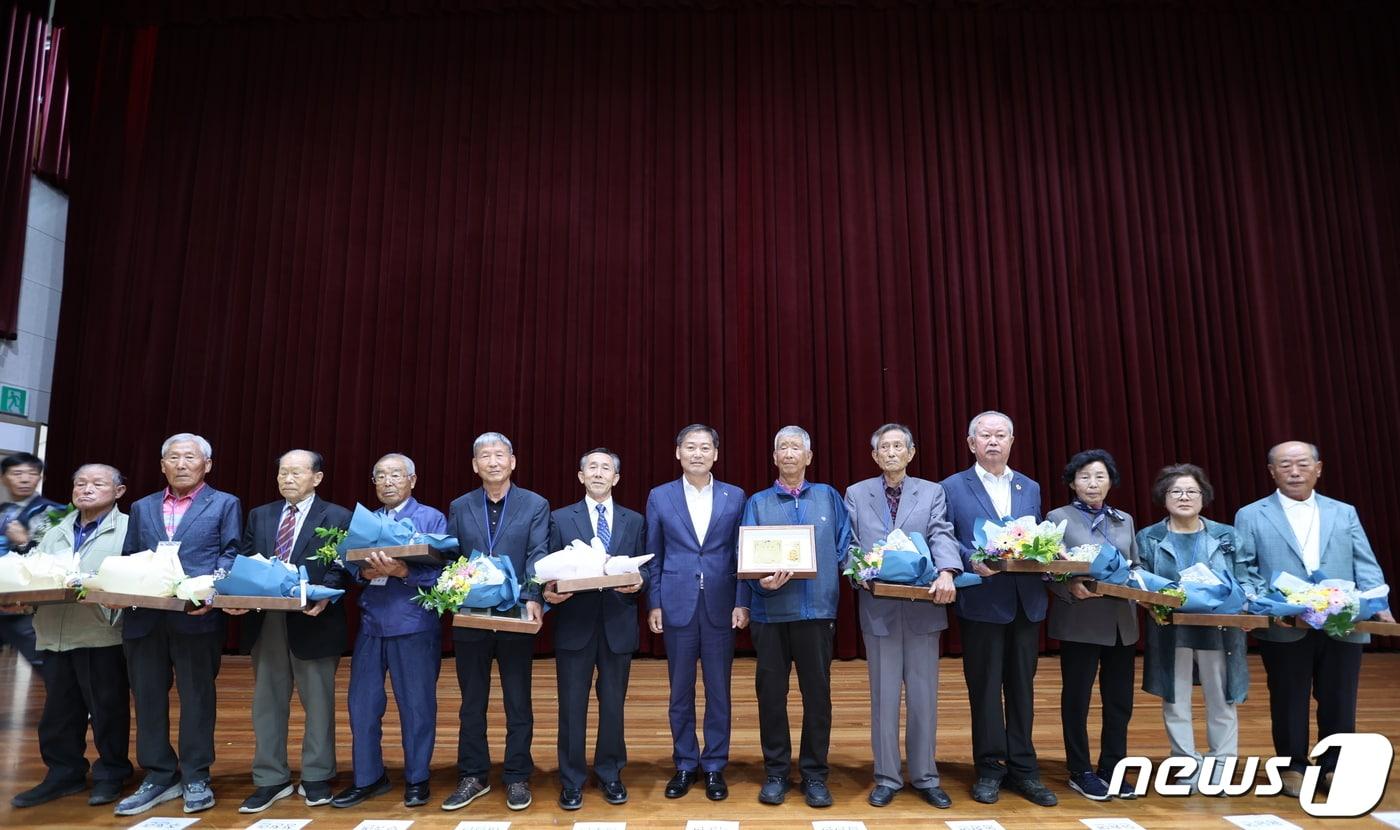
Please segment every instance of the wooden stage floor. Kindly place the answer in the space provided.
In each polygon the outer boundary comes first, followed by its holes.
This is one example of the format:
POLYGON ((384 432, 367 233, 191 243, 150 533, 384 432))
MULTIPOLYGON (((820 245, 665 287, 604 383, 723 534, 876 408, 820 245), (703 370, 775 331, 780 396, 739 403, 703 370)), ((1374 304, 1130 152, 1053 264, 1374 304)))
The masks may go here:
MULTIPOLYGON (((306 808, 299 798, 286 799, 256 817, 238 814, 236 808, 252 789, 248 771, 253 747, 250 715, 252 678, 248 658, 226 656, 219 679, 219 719, 213 784, 219 804, 201 815, 193 830, 244 828, 260 818, 314 818, 311 829, 352 828, 368 818, 416 819, 412 828, 455 828, 459 821, 509 820, 512 830, 569 826, 575 821, 621 821, 650 830, 680 830, 690 818, 738 820, 743 828, 811 827, 811 820, 861 819, 871 828, 944 827, 943 820, 996 819, 1006 828, 1083 828, 1079 818, 1129 817, 1146 828, 1233 828, 1222 816, 1271 813, 1303 827, 1338 827, 1344 820, 1314 820, 1289 798, 1169 798, 1151 795, 1132 801, 1090 802, 1067 788, 1058 713, 1059 667, 1056 657, 1042 658, 1038 675, 1035 738, 1046 782, 1060 797, 1060 807, 1041 809, 1006 791, 996 806, 973 803, 968 792, 973 777, 966 695, 959 659, 945 658, 941 665, 938 762, 954 808, 941 812, 902 792, 887 809, 870 808, 865 799, 871 786, 866 667, 863 661, 836 662, 833 668, 834 721, 830 784, 837 804, 828 810, 809 810, 795 791, 781 808, 757 804, 756 795, 763 778, 753 686, 754 659, 736 659, 733 684, 734 722, 729 800, 711 804, 697 787, 683 800, 665 800, 662 789, 672 771, 664 661, 642 657, 633 663, 627 729, 630 762, 623 775, 632 800, 621 808, 605 804, 596 788, 586 789, 583 809, 569 814, 557 807, 556 710, 553 660, 537 660, 534 666, 535 748, 534 805, 521 813, 508 812, 499 778, 504 729, 497 686, 492 706, 493 791, 464 810, 448 814, 437 806, 453 787, 459 697, 451 662, 445 662, 439 681, 439 721, 430 806, 409 810, 402 805, 401 751, 393 698, 385 725, 385 753, 394 790, 353 809, 306 808)), ((114 817, 111 807, 89 808, 84 796, 73 796, 33 809, 10 808, 9 797, 41 780, 43 769, 34 732, 44 695, 42 680, 8 648, 0 654, 0 827, 128 827, 148 816, 180 816, 179 800, 136 819, 114 817)), ((1367 654, 1363 665, 1358 730, 1400 737, 1400 654, 1367 654)), ((1241 716, 1241 753, 1272 755, 1263 672, 1257 656, 1251 656, 1252 690, 1241 716)), ((1139 691, 1129 751, 1160 760, 1168 751, 1157 699, 1139 691)), ((342 785, 348 781, 350 738, 344 702, 348 657, 339 671, 338 743, 342 785)), ((1394 766, 1380 810, 1400 811, 1400 765, 1394 766)), ((794 743, 801 708, 793 678, 794 743)), ((293 747, 297 746, 301 722, 293 705, 293 747)), ((1360 829, 1384 825, 1365 817, 1351 823, 1360 829)), ((1204 746, 1202 717, 1197 716, 1198 741, 1204 746)), ((1091 715, 1091 736, 1096 730, 1097 710, 1091 715)))

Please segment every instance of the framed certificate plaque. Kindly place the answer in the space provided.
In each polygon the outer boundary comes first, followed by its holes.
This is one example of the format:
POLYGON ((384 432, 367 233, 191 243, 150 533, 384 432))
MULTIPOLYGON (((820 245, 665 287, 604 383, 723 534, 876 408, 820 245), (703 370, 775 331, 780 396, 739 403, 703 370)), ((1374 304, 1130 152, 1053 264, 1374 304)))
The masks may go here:
POLYGON ((772 525, 768 526, 744 526, 739 528, 737 567, 737 576, 741 579, 759 579, 781 571, 791 572, 794 579, 815 578, 817 571, 814 530, 813 525, 772 525))

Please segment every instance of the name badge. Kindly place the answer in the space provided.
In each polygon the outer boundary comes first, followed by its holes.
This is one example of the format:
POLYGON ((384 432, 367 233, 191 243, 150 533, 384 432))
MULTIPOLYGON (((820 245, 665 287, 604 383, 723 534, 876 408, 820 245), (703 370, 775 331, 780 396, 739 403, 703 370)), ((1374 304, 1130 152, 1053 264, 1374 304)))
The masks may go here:
POLYGON ((387 576, 381 576, 375 578, 371 580, 369 584, 377 586, 383 586, 387 584, 388 578, 387 576))
POLYGON ((156 548, 156 553, 164 555, 168 553, 177 557, 181 546, 181 541, 158 541, 156 548))

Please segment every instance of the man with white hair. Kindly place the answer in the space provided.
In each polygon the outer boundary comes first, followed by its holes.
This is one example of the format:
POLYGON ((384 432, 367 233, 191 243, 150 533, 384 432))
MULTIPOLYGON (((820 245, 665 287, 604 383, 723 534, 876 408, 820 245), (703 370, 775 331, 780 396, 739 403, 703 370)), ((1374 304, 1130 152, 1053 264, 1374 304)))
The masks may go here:
MULTIPOLYGON (((1034 702, 1033 683, 1039 652, 1039 627, 1046 615, 1048 601, 1041 574, 1005 573, 958 592, 957 605, 963 648, 963 667, 971 706, 973 750, 977 779, 970 793, 976 802, 996 803, 1004 783, 1038 806, 1054 806, 1058 798, 1042 783, 1032 739, 1034 702)), ((942 481, 954 534, 960 545, 965 568, 987 578, 994 575, 984 564, 972 562, 975 530, 987 519, 998 523, 1029 515, 1040 521, 1041 503, 1039 484, 1008 467, 1009 454, 1015 437, 1011 419, 999 411, 985 411, 969 422, 967 445, 976 459, 973 466, 942 481)))
POLYGON ((853 537, 843 497, 830 485, 809 483, 804 475, 813 458, 810 435, 798 426, 785 426, 775 434, 773 460, 779 475, 773 485, 749 497, 740 525, 809 525, 813 527, 817 573, 814 578, 791 581, 791 571, 782 571, 751 581, 751 636, 757 655, 756 680, 760 733, 766 780, 758 796, 761 804, 782 804, 790 787, 792 745, 788 722, 789 677, 795 663, 804 707, 798 767, 806 803, 813 808, 829 807, 833 802, 827 783, 831 717, 830 673, 841 564, 853 537))
MULTIPOLYGON (((349 808, 391 789, 382 754, 382 721, 388 704, 384 686, 386 672, 391 680, 400 721, 405 775, 404 805, 408 807, 424 806, 429 800, 429 768, 434 747, 437 709, 436 685, 441 663, 441 625, 439 615, 413 602, 419 590, 434 587, 443 566, 402 562, 376 550, 358 569, 358 578, 365 588, 360 598, 361 617, 353 652, 347 698, 352 738, 353 783, 330 801, 333 808, 349 808)), ((446 533, 446 520, 441 511, 418 502, 412 495, 417 480, 414 460, 397 452, 381 457, 372 468, 371 480, 381 507, 375 512, 394 521, 409 521, 419 533, 446 533)))
MULTIPOLYGON (((216 802, 209 781, 214 755, 214 729, 216 713, 216 684, 224 635, 224 614, 205 604, 190 612, 132 609, 123 612, 124 647, 136 715, 137 761, 147 774, 141 786, 115 807, 116 815, 135 815, 183 795, 185 813, 212 808, 216 802), (172 671, 180 699, 179 752, 169 742, 170 691, 172 671)), ((242 510, 238 498, 209 486, 204 479, 212 469, 212 446, 201 436, 180 432, 162 443, 160 465, 168 486, 133 503, 122 553, 127 555, 164 546, 175 548, 185 575, 194 577, 230 568, 239 548, 242 510)))

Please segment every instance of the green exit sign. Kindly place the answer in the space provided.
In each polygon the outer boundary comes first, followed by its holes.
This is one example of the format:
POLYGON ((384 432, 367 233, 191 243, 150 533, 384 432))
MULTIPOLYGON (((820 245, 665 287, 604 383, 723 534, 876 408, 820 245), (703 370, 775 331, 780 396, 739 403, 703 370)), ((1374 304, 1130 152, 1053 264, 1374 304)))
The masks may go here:
POLYGON ((0 413, 25 417, 27 413, 28 390, 3 384, 0 388, 0 413))

